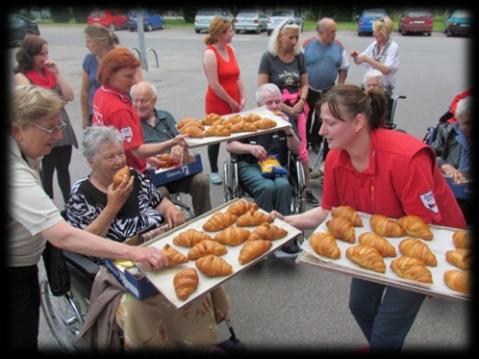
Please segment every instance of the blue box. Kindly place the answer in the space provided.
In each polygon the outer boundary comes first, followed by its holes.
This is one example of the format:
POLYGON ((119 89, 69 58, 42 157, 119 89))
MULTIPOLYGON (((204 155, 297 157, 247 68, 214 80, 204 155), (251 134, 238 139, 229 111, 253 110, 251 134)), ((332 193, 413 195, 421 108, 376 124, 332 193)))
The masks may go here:
POLYGON ((447 182, 454 194, 456 198, 466 200, 470 200, 471 198, 471 190, 469 184, 469 182, 458 184, 452 182, 452 178, 450 177, 445 177, 447 182))
MULTIPOLYGON (((126 268, 122 270, 116 265, 112 259, 105 258, 104 261, 105 265, 113 275, 127 290, 129 292, 139 300, 143 300, 154 295, 158 293, 158 289, 150 282, 146 276, 142 272, 140 277, 136 276, 126 268)), ((132 245, 138 245, 140 242, 139 236, 135 236, 124 241, 124 243, 132 245)))
POLYGON ((202 163, 200 154, 196 154, 195 159, 193 162, 177 167, 167 170, 155 170, 151 168, 147 170, 150 178, 156 187, 162 186, 171 182, 194 175, 203 171, 202 163))

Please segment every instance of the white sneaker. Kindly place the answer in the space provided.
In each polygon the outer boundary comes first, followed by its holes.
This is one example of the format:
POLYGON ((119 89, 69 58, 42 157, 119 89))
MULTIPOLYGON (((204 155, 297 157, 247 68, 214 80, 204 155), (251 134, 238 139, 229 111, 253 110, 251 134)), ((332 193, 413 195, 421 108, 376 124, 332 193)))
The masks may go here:
POLYGON ((209 179, 211 183, 216 185, 220 185, 222 184, 222 180, 220 176, 217 172, 214 172, 209 174, 209 179))

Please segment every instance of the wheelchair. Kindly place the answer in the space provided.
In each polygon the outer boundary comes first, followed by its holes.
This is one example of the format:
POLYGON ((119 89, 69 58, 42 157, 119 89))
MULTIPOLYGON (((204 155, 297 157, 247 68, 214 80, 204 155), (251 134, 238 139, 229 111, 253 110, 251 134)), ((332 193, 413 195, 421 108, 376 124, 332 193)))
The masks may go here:
MULTIPOLYGON (((90 305, 90 295, 95 277, 102 263, 101 259, 86 256, 65 250, 61 250, 66 263, 65 272, 61 274, 70 278, 70 286, 62 292, 54 294, 51 287, 46 272, 40 281, 41 299, 41 309, 47 325, 61 352, 70 352, 87 351, 90 349, 85 343, 76 340, 84 323, 84 319, 90 305)), ((218 344, 219 347, 228 353, 241 353, 245 351, 245 345, 237 337, 232 326, 230 319, 226 318, 224 321, 231 335, 230 338, 218 344)), ((120 340, 123 333, 118 333, 120 340)), ((61 212, 65 218, 65 211, 61 212)), ((151 229, 149 228, 140 235, 151 229)))
MULTIPOLYGON (((287 153, 281 154, 287 158, 287 166, 289 182, 293 188, 293 194, 291 206, 291 214, 296 214, 304 212, 305 208, 305 200, 303 194, 305 186, 304 173, 302 165, 297 155, 288 150, 287 153)), ((230 158, 224 161, 223 168, 224 177, 223 181, 225 197, 225 202, 229 201, 235 198, 239 198, 247 196, 253 197, 240 183, 239 179, 238 160, 238 156, 234 154, 230 154, 230 158)), ((286 141, 286 138, 281 138, 276 134, 272 137, 277 136, 278 141, 286 141)), ((285 143, 279 148, 287 148, 285 143)))

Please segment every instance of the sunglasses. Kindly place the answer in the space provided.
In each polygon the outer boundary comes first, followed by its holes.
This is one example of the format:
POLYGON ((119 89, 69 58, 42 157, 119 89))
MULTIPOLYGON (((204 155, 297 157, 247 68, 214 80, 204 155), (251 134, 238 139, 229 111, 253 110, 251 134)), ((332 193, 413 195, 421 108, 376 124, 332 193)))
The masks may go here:
POLYGON ((60 132, 58 131, 62 131, 63 132, 67 125, 66 124, 64 121, 61 121, 59 125, 54 127, 50 129, 47 129, 35 123, 33 123, 34 126, 40 129, 45 133, 49 135, 50 135, 60 132))
POLYGON ((290 19, 286 21, 281 25, 280 30, 281 32, 285 26, 288 25, 295 25, 295 24, 294 20, 290 19))

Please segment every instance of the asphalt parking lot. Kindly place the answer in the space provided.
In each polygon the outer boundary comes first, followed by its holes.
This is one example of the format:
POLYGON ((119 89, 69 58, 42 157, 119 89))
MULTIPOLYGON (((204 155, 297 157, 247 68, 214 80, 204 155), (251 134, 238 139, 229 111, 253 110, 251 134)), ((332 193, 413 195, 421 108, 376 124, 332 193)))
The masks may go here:
MULTIPOLYGON (((269 258, 230 280, 225 285, 231 297, 232 305, 230 316, 238 337, 252 349, 343 350, 355 350, 368 344, 348 310, 349 276, 286 260, 269 258)), ((401 62, 395 94, 407 95, 407 99, 400 101, 396 115, 397 126, 422 139, 427 127, 434 125, 447 108, 454 95, 470 86, 468 67, 470 38, 448 38, 437 32, 430 37, 414 36, 401 36, 395 33, 393 38, 399 43, 401 62)), ((158 86, 159 108, 167 110, 178 120, 186 116, 200 117, 204 116, 204 96, 207 85, 201 63, 204 34, 198 35, 191 29, 166 29, 145 34, 146 47, 155 49, 158 54, 158 67, 149 51, 149 71, 144 71, 144 77, 158 86)), ((467 349, 472 343, 469 321, 471 316, 468 302, 429 298, 425 302, 405 343, 404 350, 446 351, 467 349)), ((49 41, 50 57, 56 61, 65 78, 75 90, 75 100, 66 107, 78 137, 81 140, 80 96, 81 64, 86 51, 81 26, 58 28, 49 26, 41 29, 42 36, 49 41)), ((267 47, 268 35, 237 34, 233 39, 247 93, 246 109, 255 107, 254 96, 259 59, 267 47)), ((349 51, 353 49, 362 50, 372 41, 372 37, 358 37, 355 32, 338 32, 337 37, 349 51)), ((70 169, 72 182, 88 174, 88 168, 80 150, 74 150, 70 169)), ((40 331, 40 350, 54 349, 56 344, 42 319, 40 331)), ((137 47, 137 32, 118 31, 121 44, 130 48, 137 47)), ((350 69, 347 82, 359 84, 364 71, 350 60, 350 69)), ((222 186, 210 186, 213 207, 223 203, 224 195, 222 186)), ((206 149, 201 147, 197 152, 201 154, 205 171, 209 171, 206 149)), ((63 207, 59 190, 56 185, 55 201, 59 208, 63 207)), ((313 180, 313 189, 320 197, 321 185, 313 180)), ((227 158, 223 144, 220 151, 220 164, 227 158)), ((222 336, 226 338, 228 334, 226 327, 221 326, 222 336)), ((302 41, 313 33, 302 33, 302 41)), ((10 49, 10 58, 14 58, 15 49, 10 49)))

